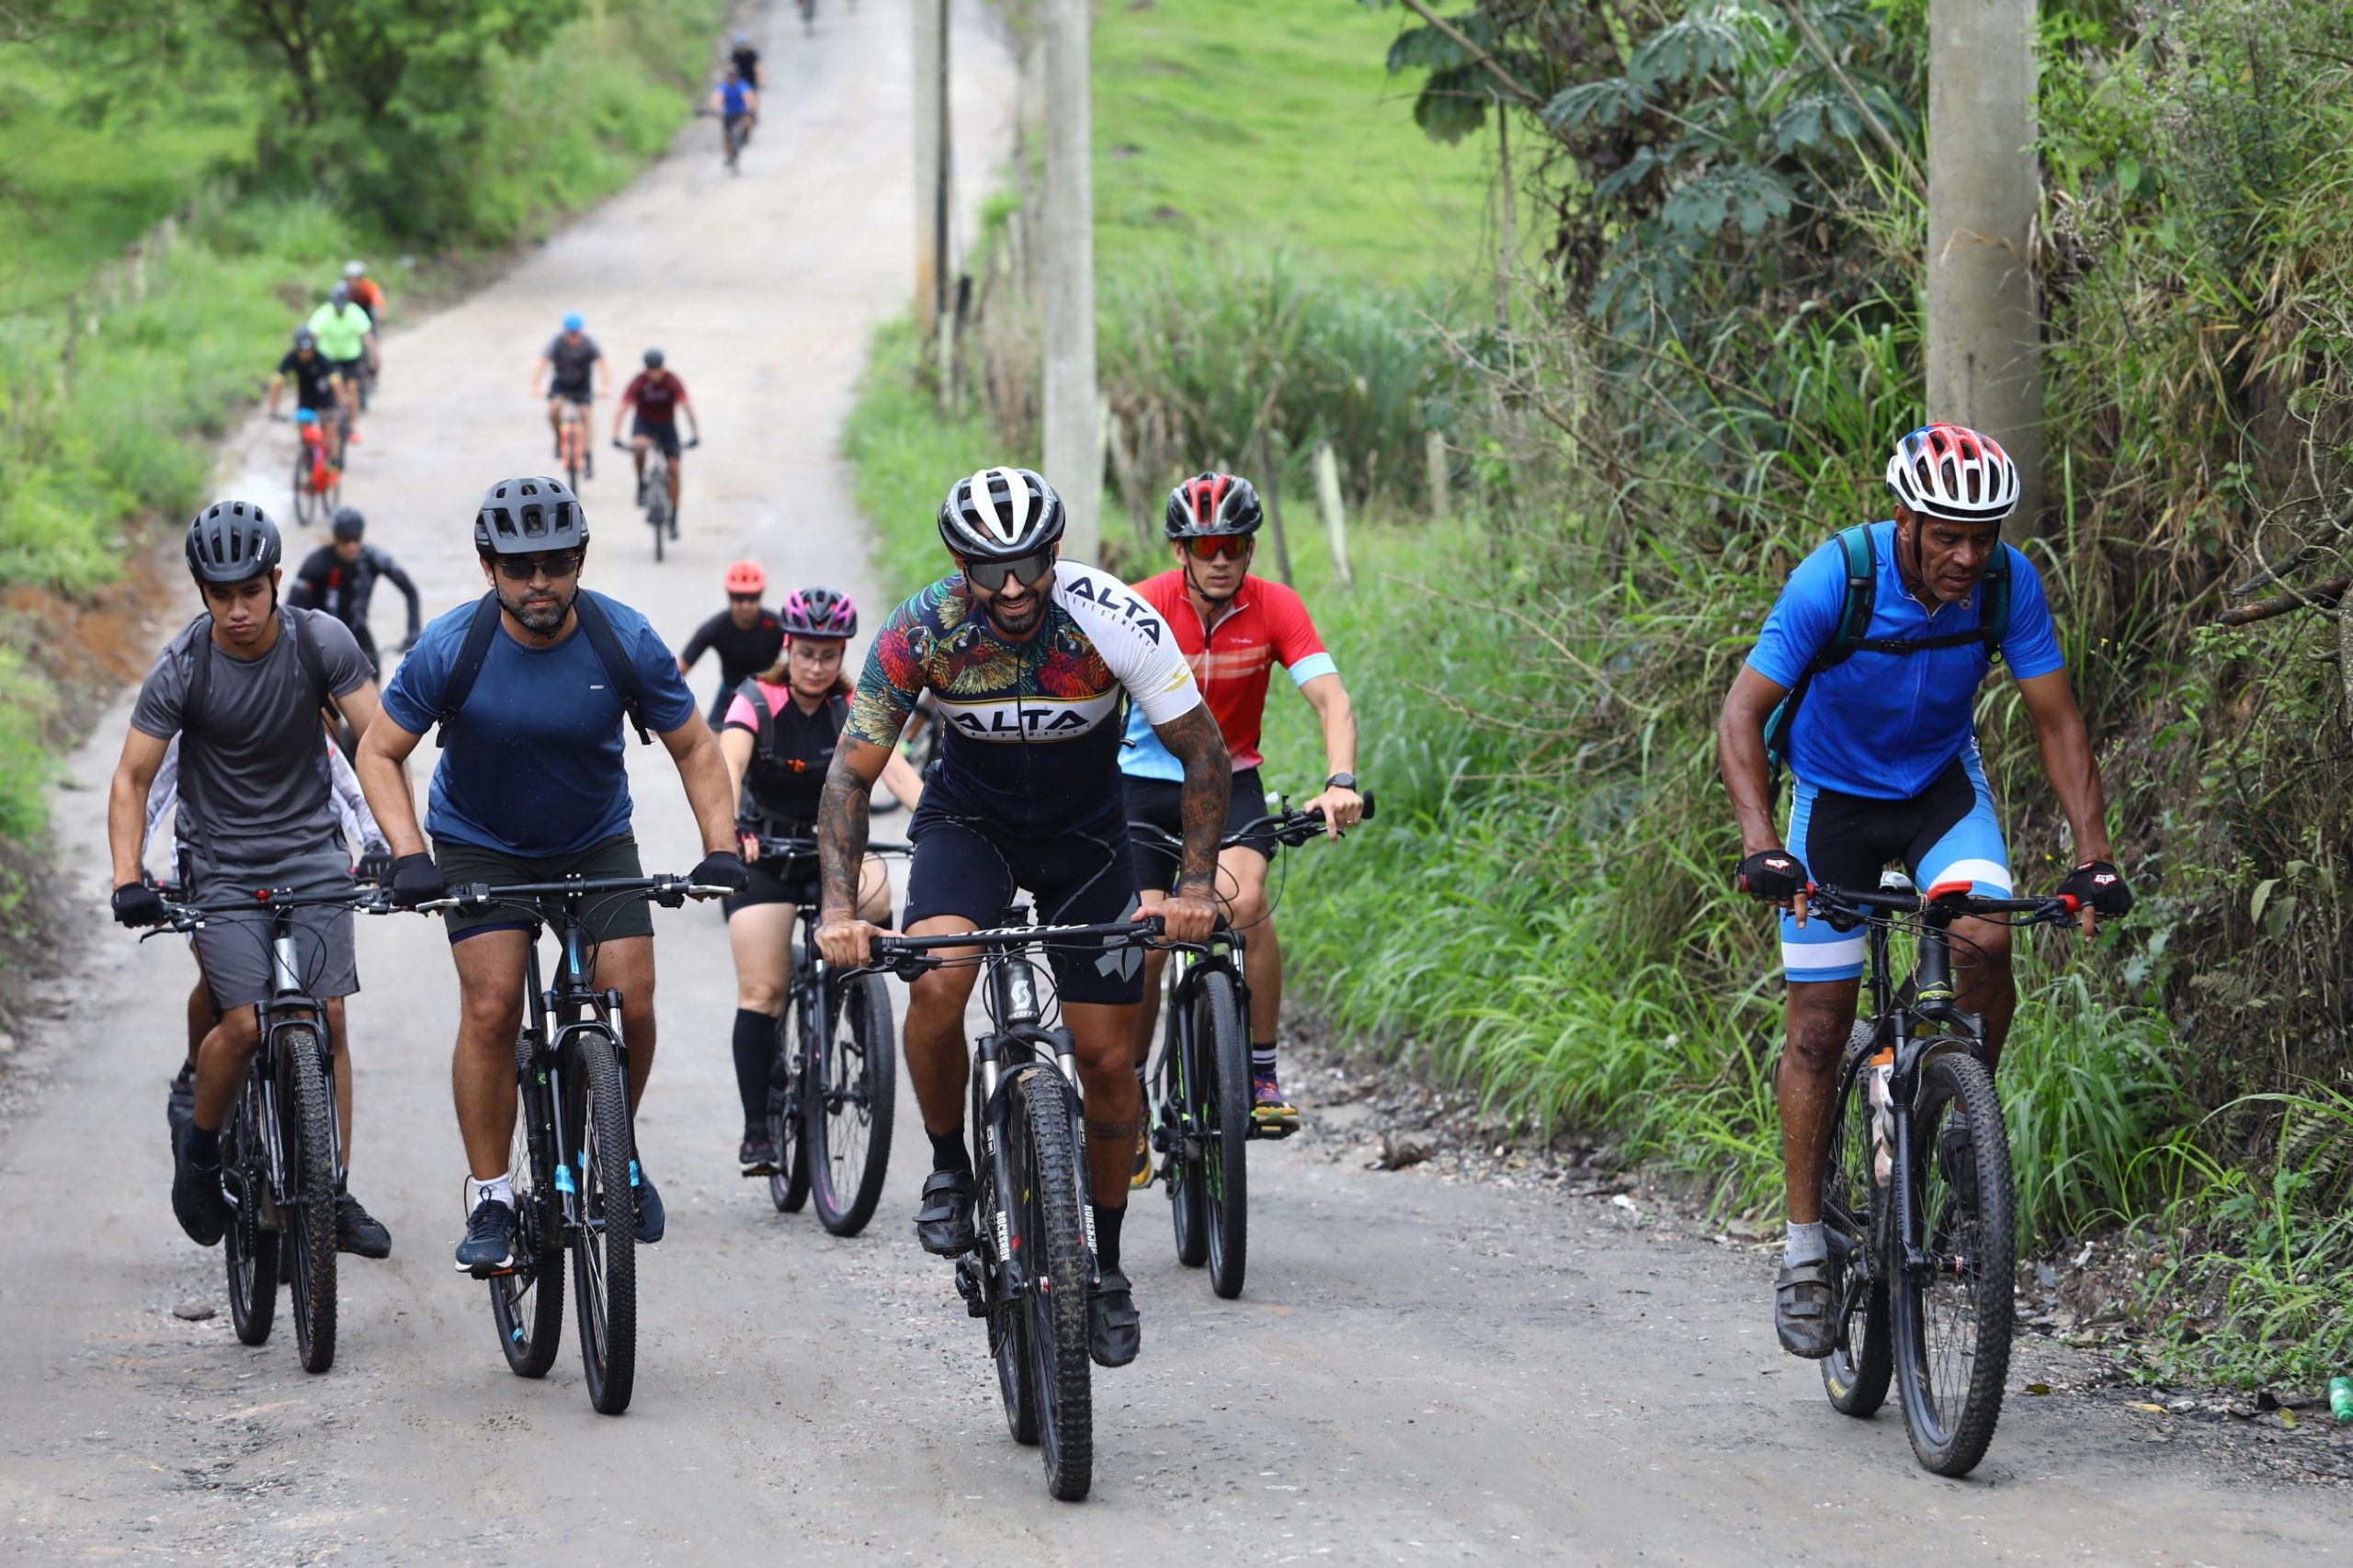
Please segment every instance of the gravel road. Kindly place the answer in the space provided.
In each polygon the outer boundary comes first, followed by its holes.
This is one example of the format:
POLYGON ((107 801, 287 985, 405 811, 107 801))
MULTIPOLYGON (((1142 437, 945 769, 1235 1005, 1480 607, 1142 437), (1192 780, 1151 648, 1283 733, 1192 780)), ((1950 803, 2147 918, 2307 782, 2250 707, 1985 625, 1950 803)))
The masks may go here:
MULTIPOLYGON (((1085 1505, 1050 1503, 1034 1454, 1006 1437, 981 1335, 909 1233, 921 1142, 903 1137, 883 1212, 864 1237, 836 1242, 734 1176, 730 962, 715 910, 661 915, 663 1045, 640 1135, 671 1210, 670 1240, 640 1263, 645 1327, 634 1406, 620 1420, 589 1412, 572 1346, 543 1383, 505 1370, 478 1286, 451 1272, 464 1171, 446 1090, 456 990, 438 926, 409 915, 362 926, 354 1185, 395 1233, 391 1261, 344 1264, 340 1359, 324 1377, 300 1371, 287 1330, 258 1349, 175 1310, 222 1303, 218 1256, 188 1245, 170 1217, 161 1089, 176 1058, 190 962, 176 943, 140 946, 93 918, 40 1027, 19 1042, 0 1094, 0 1551, 23 1562, 140 1556, 241 1562, 2263 1562, 2341 1556, 2353 1513, 2343 1492, 2270 1481, 2091 1399, 2017 1397, 1976 1479, 1941 1483, 1915 1469, 1895 1416, 1847 1421, 1770 1337, 1768 1263, 1560 1193, 1366 1169, 1360 1151, 1335 1135, 1255 1149, 1252 1273, 1245 1299, 1225 1304, 1172 1258, 1160 1193, 1144 1196, 1127 1246, 1146 1327, 1140 1363, 1097 1378, 1097 1483, 1085 1505)), ((564 310, 580 309, 621 369, 648 343, 665 347, 702 411, 706 445, 689 456, 683 546, 655 568, 613 461, 585 493, 596 537, 588 581, 645 608, 675 642, 719 604, 722 564, 756 553, 779 583, 846 585, 880 613, 834 444, 870 328, 900 306, 911 269, 904 0, 829 1, 816 38, 771 15, 766 118, 739 179, 722 173, 705 121, 641 181, 468 301, 396 333, 348 492, 438 609, 478 592, 467 524, 486 482, 545 465, 547 435, 523 374, 564 310)), ((1009 141, 1011 66, 972 0, 957 6, 959 191, 968 213, 1009 141)), ((73 761, 58 814, 67 864, 94 912, 104 898, 103 797, 127 702, 73 761)), ((648 867, 684 870, 698 846, 662 752, 631 750, 648 867)), ((267 501, 279 498, 286 427, 254 426, 227 452, 228 476, 267 501)))

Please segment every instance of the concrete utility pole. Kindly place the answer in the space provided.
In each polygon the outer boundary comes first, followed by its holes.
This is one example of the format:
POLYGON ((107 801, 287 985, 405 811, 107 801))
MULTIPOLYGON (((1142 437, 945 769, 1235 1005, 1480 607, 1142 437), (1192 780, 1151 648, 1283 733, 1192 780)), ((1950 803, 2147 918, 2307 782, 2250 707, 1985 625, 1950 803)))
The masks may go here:
POLYGON ((1103 460, 1098 408, 1091 198, 1090 0, 1044 0, 1037 15, 1042 36, 1045 127, 1039 303, 1043 315, 1044 397, 1043 429, 1045 475, 1061 492, 1068 511, 1064 554, 1090 564, 1099 560, 1099 509, 1103 460))
POLYGON ((2003 444, 2021 469, 2022 494, 2009 534, 2023 538, 2038 528, 2043 446, 2039 288, 2029 259, 2040 194, 2036 138, 2035 0, 1931 0, 1927 287, 1927 416, 1981 428, 2003 444))
POLYGON ((926 343, 937 338, 952 275, 949 256, 949 195, 950 181, 949 119, 948 111, 949 52, 947 23, 948 0, 914 0, 914 113, 915 165, 915 311, 918 334, 926 343))

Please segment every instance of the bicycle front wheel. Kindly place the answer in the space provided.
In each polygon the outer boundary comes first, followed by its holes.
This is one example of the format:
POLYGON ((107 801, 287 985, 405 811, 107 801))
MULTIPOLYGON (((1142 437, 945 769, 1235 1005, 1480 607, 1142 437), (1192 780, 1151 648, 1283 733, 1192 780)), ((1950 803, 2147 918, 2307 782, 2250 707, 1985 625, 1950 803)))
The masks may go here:
MULTIPOLYGON (((544 1073, 526 1065, 509 1163, 518 1226, 517 1268, 487 1281, 494 1324, 509 1369, 523 1378, 541 1378, 551 1369, 560 1348, 563 1313, 564 1261, 554 1153, 544 1119, 544 1073)), ((531 1053, 528 1043, 517 1050, 526 1062, 531 1053)))
POLYGON ((1059 1073, 1049 1066, 1025 1070, 1013 1087, 1014 1192, 1006 1195, 1012 1256, 1022 1261, 1025 1289, 1019 1297, 1029 1356, 1029 1370, 1038 1401, 1040 1445, 1051 1495, 1059 1500, 1079 1500, 1091 1489, 1092 1450, 1091 1362, 1087 1343, 1088 1267, 1078 1159, 1069 1105, 1059 1073))
POLYGON ((261 1213, 267 1180, 260 1083, 249 1072, 222 1131, 222 1158, 231 1212, 223 1241, 233 1326, 240 1341, 249 1346, 266 1343, 273 1325, 279 1275, 279 1235, 263 1225, 261 1213))
POLYGON ((1912 1447, 1922 1466, 1945 1477, 1964 1475, 1981 1460, 1996 1426, 2008 1368, 2014 1303, 2015 1242, 2009 1153, 1997 1096, 1983 1062, 1958 1051, 1938 1057, 1924 1070, 1914 1114, 1911 1180, 1915 1198, 1915 1221, 1927 1267, 1906 1271, 1892 1291, 1899 1386, 1912 1447))
POLYGON ((634 1251, 637 1213, 632 1137, 623 1078, 611 1037, 591 1028, 572 1034, 574 1069, 566 1086, 579 1128, 574 1181, 579 1219, 572 1233, 573 1272, 579 1337, 591 1404, 599 1414, 617 1415, 627 1409, 633 1389, 636 1314, 634 1251))
POLYGON ((1242 1018, 1238 990, 1230 973, 1206 968, 1199 973, 1191 1002, 1194 1096, 1201 1119, 1199 1142, 1211 1283, 1217 1296, 1233 1300, 1243 1289, 1247 1250, 1246 1142, 1249 1130, 1250 1093, 1249 1047, 1242 1018))
POLYGON ((835 1004, 803 1107, 806 1119, 805 1162, 819 1219, 831 1234, 857 1235, 871 1218, 880 1198, 890 1153, 895 1089, 895 1048, 888 993, 881 976, 869 974, 854 980, 835 1004))
POLYGON ((809 1153, 803 1136, 808 1120, 801 1108, 802 1095, 813 1092, 804 1065, 805 1051, 799 1001, 790 1000, 779 1018, 768 1098, 768 1130, 778 1160, 768 1178, 771 1199, 779 1212, 796 1212, 805 1204, 810 1187, 809 1153))
POLYGON ((298 449, 294 462, 291 483, 291 492, 297 524, 307 526, 317 519, 322 509, 320 497, 312 486, 312 464, 308 447, 298 449))
POLYGON ((287 1262, 298 1348, 304 1369, 318 1374, 332 1367, 335 1350, 337 1292, 335 1128, 322 1040, 313 1024, 303 1023, 284 1027, 276 1040, 278 1108, 280 1120, 281 1176, 288 1200, 282 1203, 282 1256, 287 1262))
POLYGON ((995 1253, 1003 1200, 990 1153, 994 1143, 986 1126, 987 1105, 979 1072, 970 1074, 971 1146, 981 1162, 975 1211, 978 1247, 959 1259, 960 1290, 965 1278, 982 1294, 1002 1404, 1010 1437, 1029 1447, 1040 1442, 1039 1401, 1033 1375, 1025 1303, 995 1295, 996 1282, 1005 1278, 1006 1260, 995 1253), (969 1264, 973 1267, 971 1277, 962 1273, 969 1264))
POLYGON ((1829 1254, 1832 1307, 1836 1315, 1836 1335, 1832 1354, 1819 1364, 1830 1403, 1841 1413, 1859 1417, 1871 1415, 1884 1403, 1893 1369, 1886 1286, 1875 1248, 1882 1192, 1875 1186, 1867 1062, 1875 1039, 1870 1023, 1859 1024, 1848 1052, 1834 1112, 1820 1207, 1829 1254))

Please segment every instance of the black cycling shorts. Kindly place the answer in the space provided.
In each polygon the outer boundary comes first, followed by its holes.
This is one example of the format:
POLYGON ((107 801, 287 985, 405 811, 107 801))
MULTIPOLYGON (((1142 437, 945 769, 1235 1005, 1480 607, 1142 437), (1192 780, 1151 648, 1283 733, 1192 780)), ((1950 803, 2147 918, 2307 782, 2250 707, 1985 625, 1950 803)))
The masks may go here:
POLYGON ((675 460, 680 457, 681 448, 676 421, 649 423, 641 415, 632 418, 632 436, 644 436, 668 458, 675 460))
MULTIPOLYGON (((490 885, 555 881, 573 875, 586 879, 638 878, 643 875, 633 834, 623 833, 567 856, 529 857, 449 839, 435 841, 435 863, 452 890, 479 882, 490 885)), ((450 910, 444 912, 445 932, 451 944, 485 932, 502 930, 530 931, 561 916, 563 900, 557 896, 517 903, 494 903, 483 911, 450 910)), ((633 894, 603 894, 584 899, 584 925, 591 943, 653 934, 654 925, 649 900, 633 894)))
POLYGON ((551 399, 560 399, 585 408, 593 403, 593 382, 584 380, 576 382, 556 381, 548 389, 551 399))
MULTIPOLYGON (((1181 782, 1129 776, 1124 778, 1128 822, 1181 836, 1181 782)), ((1131 851, 1139 887, 1163 892, 1172 887, 1181 862, 1178 851, 1148 835, 1131 835, 1131 851)), ((1230 836, 1268 813, 1259 769, 1255 767, 1233 773, 1223 834, 1230 836)), ((1271 862, 1279 846, 1271 829, 1262 829, 1243 840, 1238 846, 1252 849, 1271 862)))
POLYGON ((723 907, 729 917, 741 910, 769 904, 790 904, 797 907, 816 905, 820 901, 819 861, 815 855, 762 858, 747 864, 748 883, 745 893, 723 900, 723 907))
MULTIPOLYGON (((1004 925, 1017 888, 1033 896, 1036 920, 1042 925, 1101 924, 1123 919, 1137 908, 1134 869, 1117 819, 1107 818, 1098 828, 1072 830, 1046 839, 1014 837, 978 819, 949 811, 927 790, 908 827, 912 854, 902 930, 938 915, 961 916, 985 929, 1004 925)), ((1047 950, 1059 994, 1064 1002, 1115 1005, 1137 1003, 1142 996, 1142 952, 1134 947, 1111 950, 1050 945, 1047 950)))

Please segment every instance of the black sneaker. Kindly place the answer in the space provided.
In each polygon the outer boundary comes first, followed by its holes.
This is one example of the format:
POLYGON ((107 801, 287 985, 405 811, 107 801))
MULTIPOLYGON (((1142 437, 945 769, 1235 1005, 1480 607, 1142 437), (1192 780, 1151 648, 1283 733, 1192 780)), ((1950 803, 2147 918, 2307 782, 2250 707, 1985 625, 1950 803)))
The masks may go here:
POLYGON ((177 1075, 172 1080, 167 1094, 167 1122, 170 1131, 170 1146, 176 1151, 182 1129, 192 1122, 194 1093, 194 1072, 192 1064, 184 1064, 177 1075))
POLYGON ((1122 1367, 1135 1360, 1140 1349, 1140 1315, 1133 1302, 1130 1282, 1121 1271, 1115 1269, 1103 1272, 1088 1301, 1088 1348, 1094 1362, 1107 1368, 1122 1367))
POLYGON ((189 1162, 187 1147, 193 1124, 177 1136, 171 1201, 176 1217, 188 1237, 201 1246, 211 1247, 221 1241, 228 1217, 228 1207, 222 1185, 220 1169, 199 1170, 189 1162))
POLYGON ((347 1191, 339 1190, 336 1196, 336 1250, 369 1259, 380 1259, 389 1256, 391 1241, 387 1228, 367 1211, 358 1199, 347 1191))
POLYGON ((631 1178, 636 1197, 636 1221, 633 1236, 638 1243, 650 1245, 661 1243, 666 1232, 666 1212, 650 1176, 643 1173, 640 1163, 634 1160, 631 1163, 631 1178))
POLYGON ((739 1148, 739 1162, 742 1175, 748 1177, 777 1174, 779 1157, 767 1130, 763 1127, 746 1130, 739 1148))
POLYGON ((517 1215, 511 1205, 487 1197, 477 1202, 463 1238, 456 1249, 456 1269, 483 1278, 513 1270, 517 1215))
POLYGON ((972 1218, 975 1199, 975 1180, 971 1170, 936 1169, 926 1179, 922 1189, 923 1203, 915 1220, 919 1243, 926 1251, 941 1256, 955 1256, 971 1250, 978 1244, 972 1218))

